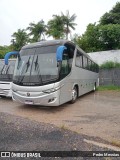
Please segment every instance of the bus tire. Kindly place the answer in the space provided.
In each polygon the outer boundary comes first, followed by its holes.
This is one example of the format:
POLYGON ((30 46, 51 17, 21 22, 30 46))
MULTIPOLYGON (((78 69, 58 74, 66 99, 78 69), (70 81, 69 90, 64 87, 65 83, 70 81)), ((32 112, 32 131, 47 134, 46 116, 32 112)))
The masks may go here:
POLYGON ((6 96, 2 95, 0 95, 1 98, 6 98, 6 96))
POLYGON ((78 95, 78 91, 76 86, 74 86, 74 88, 72 90, 72 100, 69 102, 72 104, 76 102, 78 95))

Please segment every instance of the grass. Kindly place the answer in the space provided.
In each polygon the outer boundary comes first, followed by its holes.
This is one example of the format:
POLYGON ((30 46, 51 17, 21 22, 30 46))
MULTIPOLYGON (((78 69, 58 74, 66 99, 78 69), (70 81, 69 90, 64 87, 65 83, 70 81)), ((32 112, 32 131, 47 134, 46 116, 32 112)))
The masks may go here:
POLYGON ((105 160, 113 160, 109 157, 105 157, 104 156, 105 160))
POLYGON ((120 91, 120 86, 109 85, 107 86, 101 86, 97 87, 97 90, 100 91, 113 90, 120 91))
POLYGON ((68 128, 63 124, 63 125, 59 127, 64 130, 68 130, 68 128))
POLYGON ((114 141, 110 142, 113 146, 115 146, 120 147, 120 141, 118 141, 112 140, 114 141))
POLYGON ((63 130, 68 130, 73 132, 77 134, 79 134, 79 132, 77 131, 72 130, 68 127, 63 124, 64 125, 62 125, 58 128, 61 128, 63 130))

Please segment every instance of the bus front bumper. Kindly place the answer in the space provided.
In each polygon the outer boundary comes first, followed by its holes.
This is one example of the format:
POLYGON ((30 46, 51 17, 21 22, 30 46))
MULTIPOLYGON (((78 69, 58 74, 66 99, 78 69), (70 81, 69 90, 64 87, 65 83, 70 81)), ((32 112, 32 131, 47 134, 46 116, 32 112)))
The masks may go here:
POLYGON ((12 97, 11 83, 12 82, 8 82, 0 81, 0 96, 8 97, 12 97))
POLYGON ((34 97, 30 96, 31 97, 27 96, 24 96, 17 93, 13 91, 12 94, 12 99, 18 102, 25 104, 34 105, 49 106, 57 106, 61 105, 59 103, 59 97, 60 91, 53 92, 48 94, 47 92, 46 94, 39 96, 32 96, 34 97))

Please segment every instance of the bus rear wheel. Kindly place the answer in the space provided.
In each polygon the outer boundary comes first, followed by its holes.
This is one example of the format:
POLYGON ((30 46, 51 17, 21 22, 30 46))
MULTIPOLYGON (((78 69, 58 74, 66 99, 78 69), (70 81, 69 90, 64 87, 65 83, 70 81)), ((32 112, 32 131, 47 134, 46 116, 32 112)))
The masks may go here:
POLYGON ((74 103, 75 103, 76 99, 77 101, 78 94, 77 87, 75 85, 74 88, 72 90, 72 100, 69 102, 74 103))

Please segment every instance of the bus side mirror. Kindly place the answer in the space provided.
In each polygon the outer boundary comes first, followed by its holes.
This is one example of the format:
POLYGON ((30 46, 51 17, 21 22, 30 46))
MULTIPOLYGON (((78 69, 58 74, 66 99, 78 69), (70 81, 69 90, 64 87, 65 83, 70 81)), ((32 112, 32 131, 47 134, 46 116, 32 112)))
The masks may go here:
POLYGON ((5 62, 5 65, 8 65, 9 57, 12 55, 19 55, 19 52, 17 51, 14 51, 6 53, 4 58, 5 62))
POLYGON ((62 62, 63 58, 63 53, 65 49, 68 49, 64 46, 60 46, 57 48, 56 57, 57 62, 62 62))

